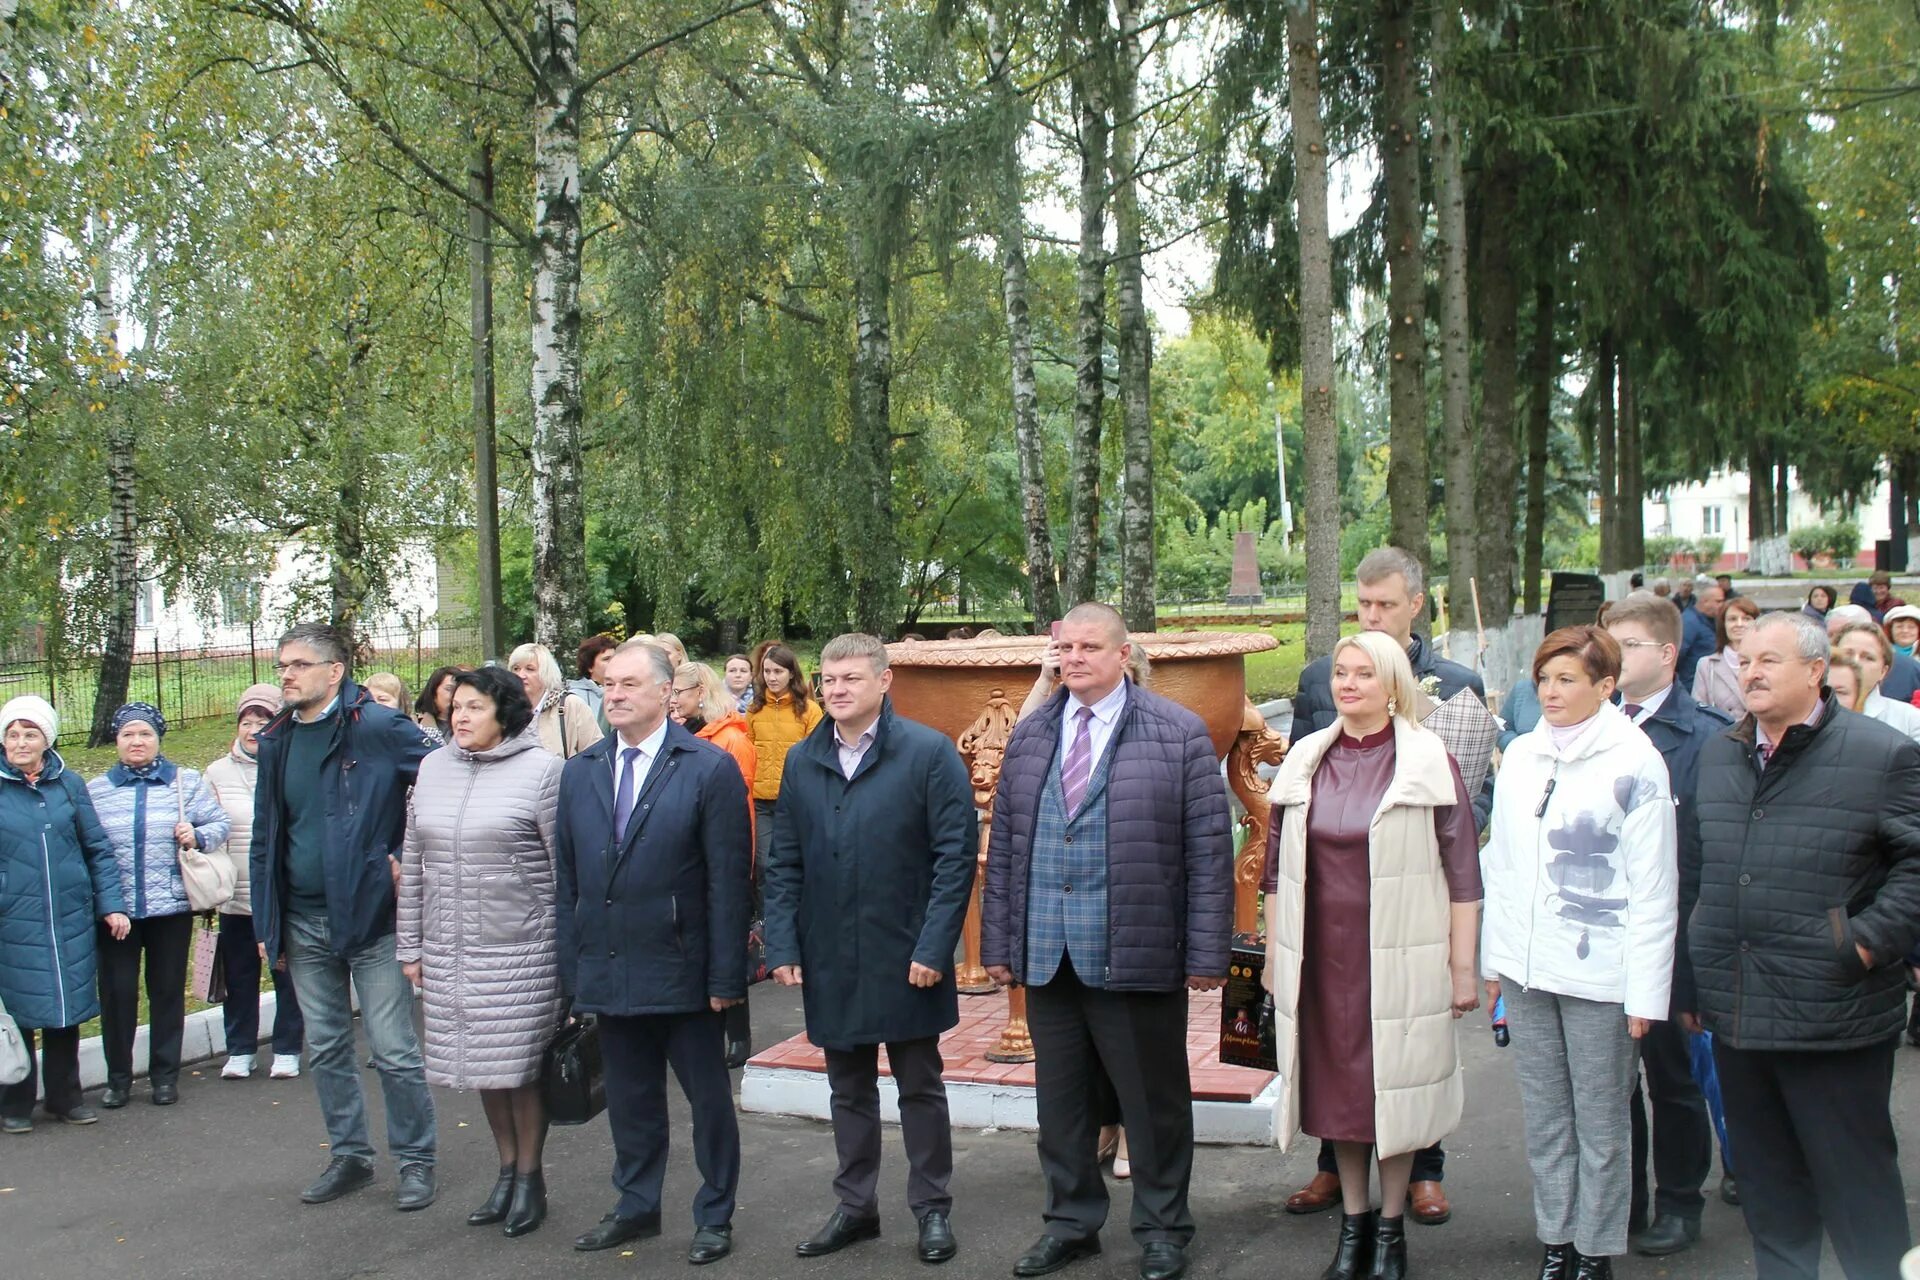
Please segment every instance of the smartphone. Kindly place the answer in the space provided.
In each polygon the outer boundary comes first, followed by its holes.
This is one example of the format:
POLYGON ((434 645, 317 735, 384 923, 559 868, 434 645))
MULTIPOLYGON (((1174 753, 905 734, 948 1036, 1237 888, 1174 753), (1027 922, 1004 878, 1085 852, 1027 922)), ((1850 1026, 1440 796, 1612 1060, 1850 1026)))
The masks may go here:
POLYGON ((1050 638, 1053 642, 1057 643, 1060 637, 1062 623, 1057 620, 1050 623, 1050 638))

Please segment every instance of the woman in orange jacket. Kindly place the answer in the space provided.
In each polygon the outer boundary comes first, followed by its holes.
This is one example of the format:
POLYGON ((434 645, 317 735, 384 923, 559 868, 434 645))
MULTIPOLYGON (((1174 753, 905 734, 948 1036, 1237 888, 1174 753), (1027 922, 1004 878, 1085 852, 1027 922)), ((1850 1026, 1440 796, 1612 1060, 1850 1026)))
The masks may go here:
MULTIPOLYGON (((670 714, 687 729, 732 756, 751 795, 756 782, 758 754, 746 719, 733 709, 735 702, 719 674, 703 663, 684 662, 675 667, 670 714)), ((748 1003, 744 1000, 725 1010, 726 1057, 729 1068, 742 1067, 751 1053, 751 1027, 748 1003)), ((757 933, 761 916, 758 858, 753 869, 751 933, 757 933)), ((756 819, 755 804, 749 800, 750 831, 756 819)), ((751 950, 751 938, 740 941, 751 950)), ((771 817, 762 825, 771 827, 771 817)))

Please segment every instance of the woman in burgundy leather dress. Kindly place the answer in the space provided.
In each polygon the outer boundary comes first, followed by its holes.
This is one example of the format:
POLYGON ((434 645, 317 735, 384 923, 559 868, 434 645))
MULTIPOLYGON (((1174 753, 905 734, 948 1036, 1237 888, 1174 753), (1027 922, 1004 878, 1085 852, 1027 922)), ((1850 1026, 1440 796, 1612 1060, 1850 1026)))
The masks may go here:
POLYGON ((1384 636, 1365 633, 1343 639, 1333 653, 1332 690, 1339 721, 1292 744, 1268 797, 1274 806, 1274 889, 1268 894, 1268 984, 1274 995, 1278 1051, 1288 1092, 1275 1118, 1283 1146, 1298 1130, 1334 1142, 1346 1217, 1325 1280, 1396 1279, 1407 1274, 1404 1209, 1413 1153, 1450 1133, 1462 1113, 1463 1089, 1452 1021, 1477 1006, 1475 952, 1481 891, 1474 820, 1460 773, 1440 739, 1414 719, 1420 695, 1405 653, 1384 636), (1382 1202, 1377 1218, 1369 1209, 1370 1155, 1378 1151, 1382 1202))

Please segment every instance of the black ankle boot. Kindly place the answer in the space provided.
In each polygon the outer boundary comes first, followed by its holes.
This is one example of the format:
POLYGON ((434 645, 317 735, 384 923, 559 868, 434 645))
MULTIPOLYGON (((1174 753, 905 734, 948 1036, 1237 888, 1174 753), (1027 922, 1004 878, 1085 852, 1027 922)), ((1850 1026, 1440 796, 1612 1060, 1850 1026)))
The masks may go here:
POLYGON ((1571 1243, 1546 1245, 1538 1280, 1573 1280, 1575 1262, 1578 1256, 1571 1243))
POLYGON ((468 1225, 476 1226, 500 1223, 506 1216, 509 1208, 514 1182, 514 1171, 511 1165, 501 1166, 498 1178, 488 1197, 481 1206, 467 1216, 468 1225))
POLYGON ((516 1174, 513 1180, 511 1204, 503 1226, 503 1233, 509 1237, 517 1237, 532 1232, 544 1222, 548 1210, 543 1171, 537 1170, 526 1174, 516 1174))
POLYGON ((1405 1219, 1404 1215, 1391 1218, 1381 1216, 1376 1221, 1373 1253, 1370 1269, 1365 1273, 1368 1280, 1405 1280, 1407 1273, 1407 1253, 1404 1229, 1405 1219))
POLYGON ((1577 1260, 1573 1274, 1574 1280, 1613 1280, 1610 1257, 1592 1257, 1582 1254, 1576 1254, 1577 1260))
POLYGON ((1369 1265, 1374 1231, 1374 1214, 1370 1211, 1359 1214, 1343 1214, 1336 1250, 1333 1260, 1322 1275, 1321 1280, 1364 1280, 1369 1265))

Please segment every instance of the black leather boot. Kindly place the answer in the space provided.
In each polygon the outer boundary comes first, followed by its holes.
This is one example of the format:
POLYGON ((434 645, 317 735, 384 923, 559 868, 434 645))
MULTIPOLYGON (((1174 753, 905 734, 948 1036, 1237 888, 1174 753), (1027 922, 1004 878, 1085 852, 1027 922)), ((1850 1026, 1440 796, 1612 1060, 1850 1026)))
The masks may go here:
POLYGON ((1373 1252, 1370 1269, 1365 1273, 1367 1280, 1405 1280, 1407 1273, 1407 1257, 1404 1216, 1389 1218, 1381 1215, 1376 1222, 1373 1252))
POLYGON ((1372 1211, 1359 1214, 1343 1214, 1336 1250, 1333 1260, 1322 1275, 1321 1280, 1365 1280, 1370 1262, 1375 1218, 1372 1211))
POLYGON ((507 1216, 514 1184, 514 1169, 510 1164, 500 1167, 498 1178, 489 1195, 482 1205, 467 1216, 466 1222, 471 1226, 489 1225, 501 1222, 507 1216))
POLYGON ((1613 1280, 1610 1257, 1592 1257, 1579 1253, 1573 1275, 1575 1280, 1613 1280))
POLYGON ((1571 1243, 1546 1245, 1538 1280, 1573 1280, 1575 1260, 1578 1256, 1571 1243))
POLYGON ((526 1174, 516 1174, 513 1179, 511 1203, 503 1225, 503 1233, 509 1237, 518 1237, 536 1230, 545 1220, 548 1210, 543 1171, 536 1170, 526 1174))

